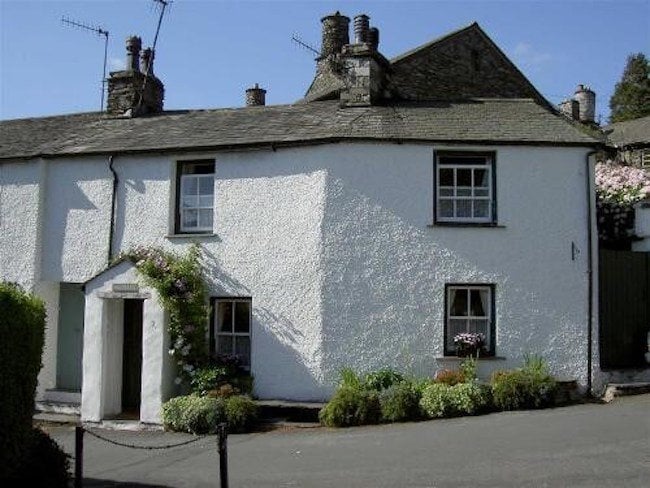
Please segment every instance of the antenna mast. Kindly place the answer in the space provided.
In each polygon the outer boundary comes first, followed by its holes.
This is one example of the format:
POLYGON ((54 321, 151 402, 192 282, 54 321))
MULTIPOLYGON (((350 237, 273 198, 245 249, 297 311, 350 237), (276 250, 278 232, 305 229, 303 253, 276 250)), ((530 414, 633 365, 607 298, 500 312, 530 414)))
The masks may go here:
POLYGON ((316 54, 316 56, 320 56, 320 52, 312 46, 301 40, 296 34, 292 35, 291 40, 293 41, 300 46, 316 54))
POLYGON ((99 27, 89 25, 70 19, 66 17, 62 17, 61 22, 68 25, 96 33, 101 36, 104 35, 104 48, 103 71, 101 90, 100 112, 104 111, 104 101, 106 78, 107 52, 109 32, 99 27))
MULTIPOLYGON (((161 5, 161 9, 154 38, 153 44, 151 49, 152 53, 152 57, 155 57, 157 40, 160 32, 161 25, 166 8, 171 2, 171 0, 153 0, 154 3, 161 5)), ((146 70, 144 79, 137 106, 137 110, 139 110, 142 104, 144 94, 152 63, 147 63, 146 70)))

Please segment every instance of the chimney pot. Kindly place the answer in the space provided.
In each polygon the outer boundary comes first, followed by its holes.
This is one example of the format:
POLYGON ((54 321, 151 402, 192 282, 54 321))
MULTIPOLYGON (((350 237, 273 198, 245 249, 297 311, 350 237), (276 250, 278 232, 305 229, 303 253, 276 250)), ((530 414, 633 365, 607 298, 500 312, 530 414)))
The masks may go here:
POLYGON ((127 38, 126 43, 127 56, 126 59, 126 70, 131 71, 139 71, 140 52, 142 44, 140 37, 136 36, 131 36, 127 38))
POLYGON ((578 119, 580 122, 593 123, 595 122, 596 94, 587 85, 579 84, 573 97, 579 106, 579 115, 578 119))
POLYGON ((378 28, 374 27, 373 27, 368 30, 367 39, 367 41, 371 46, 373 50, 377 50, 378 49, 379 41, 379 32, 378 28))
POLYGON ((361 14, 354 17, 354 23, 355 43, 358 44, 368 42, 369 21, 369 17, 365 14, 361 14))
POLYGON ((144 73, 150 76, 154 75, 153 67, 154 57, 154 51, 150 48, 146 48, 142 53, 140 60, 140 70, 144 73))
POLYGON ((254 87, 246 89, 246 107, 257 106, 265 106, 265 98, 266 90, 259 87, 258 83, 255 83, 254 87))
POLYGON ((342 15, 338 11, 333 14, 326 16, 321 19, 322 25, 322 33, 321 56, 324 57, 341 52, 344 45, 349 44, 349 25, 350 19, 342 15))

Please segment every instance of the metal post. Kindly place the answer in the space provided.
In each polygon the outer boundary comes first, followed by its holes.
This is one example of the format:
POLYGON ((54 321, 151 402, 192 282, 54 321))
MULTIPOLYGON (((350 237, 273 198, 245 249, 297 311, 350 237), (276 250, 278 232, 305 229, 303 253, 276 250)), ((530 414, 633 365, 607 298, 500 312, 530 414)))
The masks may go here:
POLYGON ((220 477, 220 488, 228 488, 228 477, 227 444, 227 423, 222 423, 218 425, 218 445, 219 455, 220 477))
POLYGON ((84 430, 82 426, 75 426, 75 469, 74 488, 83 488, 83 476, 82 472, 83 464, 83 440, 84 430))

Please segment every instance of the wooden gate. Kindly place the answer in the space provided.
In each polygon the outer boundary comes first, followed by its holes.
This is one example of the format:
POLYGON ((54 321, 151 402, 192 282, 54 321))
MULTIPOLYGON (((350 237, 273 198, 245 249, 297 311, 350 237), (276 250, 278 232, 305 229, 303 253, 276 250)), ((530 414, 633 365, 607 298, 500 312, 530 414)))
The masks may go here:
POLYGON ((647 335, 650 327, 650 252, 611 251, 600 249, 599 268, 600 364, 602 369, 634 368, 647 366, 644 355, 647 350, 648 339, 647 335))

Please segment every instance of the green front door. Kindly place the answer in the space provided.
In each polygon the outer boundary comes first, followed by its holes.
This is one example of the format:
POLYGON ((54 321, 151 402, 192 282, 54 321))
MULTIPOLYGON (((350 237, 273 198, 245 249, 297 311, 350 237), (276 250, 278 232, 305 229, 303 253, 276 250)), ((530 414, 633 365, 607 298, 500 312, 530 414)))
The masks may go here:
POLYGON ((68 283, 60 283, 57 349, 57 388, 62 390, 81 391, 84 313, 85 299, 81 284, 68 283))

